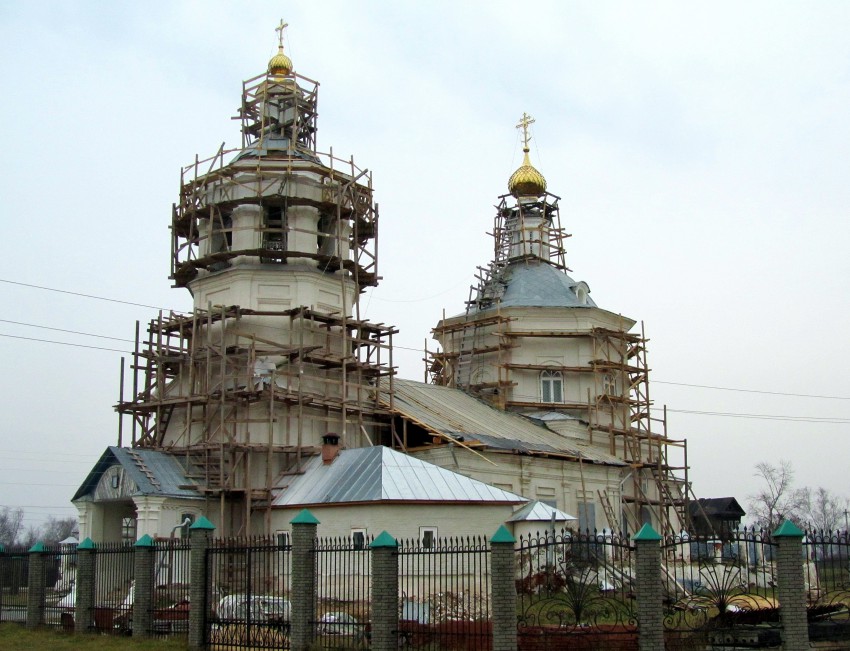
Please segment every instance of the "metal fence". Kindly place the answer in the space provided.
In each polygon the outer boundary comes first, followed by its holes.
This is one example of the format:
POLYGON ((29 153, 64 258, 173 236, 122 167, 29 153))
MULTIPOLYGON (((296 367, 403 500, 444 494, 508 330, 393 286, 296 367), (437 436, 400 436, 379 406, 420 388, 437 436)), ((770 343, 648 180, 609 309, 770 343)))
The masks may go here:
POLYGON ((847 532, 827 531, 813 531, 807 533, 803 540, 804 572, 806 591, 810 642, 824 642, 845 641, 850 639, 850 543, 847 532))
POLYGON ((490 549, 488 541, 483 537, 433 539, 428 546, 417 540, 399 541, 399 587, 400 603, 399 644, 407 648, 440 649, 489 649, 492 645, 490 549))
POLYGON ((187 636, 190 605, 190 588, 192 578, 190 574, 190 545, 188 539, 156 539, 155 544, 154 595, 152 601, 152 634, 156 636, 187 636))
POLYGON ((206 574, 209 587, 209 602, 206 606, 206 642, 214 649, 289 649, 291 554, 291 547, 287 539, 275 537, 260 537, 245 539, 216 539, 207 552, 206 574))
MULTIPOLYGON (((134 546, 126 543, 104 543, 97 546, 95 553, 95 594, 93 610, 87 618, 97 632, 115 634, 129 634, 132 630, 132 623, 134 592, 134 546)), ((85 613, 75 613, 75 617, 86 617, 85 613)))
POLYGON ((372 541, 370 537, 364 536, 318 539, 314 548, 316 558, 317 584, 314 629, 314 645, 326 649, 350 648, 365 645, 369 636, 371 617, 371 553, 369 547, 372 541))
POLYGON ((26 619, 27 595, 29 556, 27 547, 10 546, 0 553, 0 622, 11 622, 24 623, 26 619))
POLYGON ((520 649, 530 650, 558 648, 567 645, 575 649, 610 649, 620 651, 637 649, 637 620, 634 596, 634 563, 633 550, 626 535, 607 532, 561 532, 549 531, 520 538, 516 551, 518 612, 518 644, 520 649))
POLYGON ((45 583, 45 600, 43 626, 60 627, 67 631, 72 631, 74 627, 75 595, 75 579, 77 560, 77 554, 76 545, 55 545, 46 547, 43 554, 45 583))
POLYGON ((664 620, 666 647, 669 651, 704 649, 708 645, 742 646, 753 647, 778 646, 780 642, 779 607, 776 590, 777 581, 775 561, 776 545, 767 532, 745 528, 720 538, 692 538, 686 534, 667 538, 662 545, 665 616, 664 620))

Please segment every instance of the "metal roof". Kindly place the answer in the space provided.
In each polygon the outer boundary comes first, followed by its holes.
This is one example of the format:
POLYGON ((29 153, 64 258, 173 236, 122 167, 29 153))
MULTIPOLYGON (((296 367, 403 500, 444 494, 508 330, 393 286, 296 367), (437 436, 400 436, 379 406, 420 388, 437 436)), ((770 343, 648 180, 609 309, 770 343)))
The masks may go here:
POLYGON ((389 501, 399 502, 434 501, 457 503, 522 503, 528 501, 524 497, 489 485, 383 446, 342 450, 332 463, 324 464, 320 456, 310 458, 305 465, 303 474, 292 477, 289 484, 273 499, 273 506, 283 507, 307 505, 389 501))
POLYGON ((186 476, 186 470, 176 457, 166 452, 110 446, 105 451, 73 497, 72 501, 82 498, 92 493, 106 470, 115 465, 121 465, 127 475, 137 487, 140 495, 147 495, 194 498, 203 497, 197 490, 181 487, 193 483, 186 476))
POLYGON ((551 522, 553 514, 555 522, 574 521, 578 518, 538 500, 534 500, 525 505, 515 512, 509 520, 509 522, 532 521, 542 521, 551 522))
POLYGON ((556 307, 587 308, 596 307, 595 302, 588 296, 585 303, 581 303, 575 289, 578 283, 565 273, 549 264, 539 261, 525 261, 509 264, 498 277, 491 281, 502 285, 499 302, 501 307, 521 306, 526 307, 556 307))
MULTIPOLYGON (((469 445, 478 442, 489 448, 524 453, 549 453, 578 458, 590 462, 621 466, 626 464, 616 457, 575 439, 566 437, 519 414, 499 410, 457 389, 402 379, 395 378, 393 408, 404 417, 418 424, 434 434, 469 445)), ((389 407, 388 380, 383 380, 381 401, 389 407)))

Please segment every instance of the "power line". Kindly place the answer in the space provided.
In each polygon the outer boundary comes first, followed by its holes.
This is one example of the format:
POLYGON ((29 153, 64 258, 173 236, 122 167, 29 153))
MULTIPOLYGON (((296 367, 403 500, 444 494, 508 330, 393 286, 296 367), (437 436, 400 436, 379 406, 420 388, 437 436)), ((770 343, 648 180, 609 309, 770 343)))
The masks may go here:
POLYGON ((169 311, 169 308, 166 308, 127 301, 82 293, 25 283, 3 279, 0 279, 0 282, 19 286, 37 289, 98 300, 115 303, 158 310, 169 311))
POLYGON ((42 329, 91 337, 107 339, 126 342, 130 343, 134 343, 134 340, 90 333, 47 326, 2 319, 0 319, 0 323, 6 323, 42 329))
POLYGON ((699 388, 727 391, 762 394, 792 397, 798 397, 837 400, 850 400, 850 397, 844 396, 835 396, 811 394, 803 394, 783 392, 749 389, 726 387, 685 383, 659 380, 653 378, 652 383, 699 388))
POLYGON ((0 333, 0 336, 9 338, 46 343, 82 348, 107 351, 129 354, 132 351, 102 347, 79 344, 29 337, 19 336, 0 333))
POLYGON ((698 415, 752 419, 759 419, 806 423, 817 424, 850 424, 850 419, 830 417, 795 416, 764 414, 754 414, 722 412, 673 409, 668 408, 667 412, 698 415))
MULTIPOLYGON (((806 394, 720 386, 668 381, 653 379, 652 383, 659 384, 735 392, 818 399, 839 400, 850 400, 850 396, 837 396, 814 394, 806 394)), ((0 282, 25 287, 77 296, 110 302, 166 311, 170 308, 165 308, 65 290, 8 280, 0 278, 0 282)), ((130 339, 95 334, 9 320, 0 319, 0 322, 87 336, 133 343, 130 339)), ((48 343, 131 354, 129 351, 35 338, 4 334, 0 334, 2 336, 44 343, 48 343)), ((410 347, 394 344, 393 348, 415 352, 424 352, 423 349, 410 347)), ((422 299, 404 300, 376 299, 391 302, 417 302, 429 299, 422 299)), ((438 296, 455 288, 451 288, 433 296, 438 296)), ((269 328, 272 326, 259 326, 269 328)))

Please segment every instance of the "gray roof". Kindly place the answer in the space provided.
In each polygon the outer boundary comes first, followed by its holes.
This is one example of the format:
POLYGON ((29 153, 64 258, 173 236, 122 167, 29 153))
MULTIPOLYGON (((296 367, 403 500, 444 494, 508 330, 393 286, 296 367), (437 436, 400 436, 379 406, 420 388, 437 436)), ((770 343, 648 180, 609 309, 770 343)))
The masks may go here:
MULTIPOLYGON (((395 378, 393 408, 404 417, 436 435, 453 440, 463 439, 462 443, 466 445, 480 443, 489 448, 526 453, 550 453, 582 459, 586 461, 620 466, 625 465, 620 459, 574 439, 566 437, 521 415, 499 410, 457 389, 395 378)), ((383 380, 382 385, 381 401, 389 407, 388 380, 383 380)))
POLYGON ((555 522, 575 521, 577 518, 569 514, 554 507, 537 500, 533 500, 516 511, 508 521, 510 522, 531 521, 542 521, 551 522, 553 513, 555 522))
POLYGON ((185 469, 176 457, 166 452, 110 446, 105 451, 73 497, 72 501, 85 497, 93 492, 104 472, 113 465, 121 465, 129 478, 133 481, 141 495, 194 498, 203 497, 197 490, 182 487, 194 483, 187 478, 185 469))
POLYGON ((556 307, 587 308, 596 307, 595 302, 588 296, 585 303, 580 302, 576 293, 577 282, 565 273, 551 265, 541 261, 523 261, 509 264, 492 282, 501 284, 504 288, 496 293, 501 295, 500 303, 501 307, 556 307))
POLYGON ((439 502, 462 503, 524 503, 527 499, 510 492, 500 489, 383 446, 342 450, 332 463, 324 464, 320 456, 311 457, 305 465, 303 474, 288 478, 290 482, 274 500, 272 505, 280 507, 367 502, 439 502))

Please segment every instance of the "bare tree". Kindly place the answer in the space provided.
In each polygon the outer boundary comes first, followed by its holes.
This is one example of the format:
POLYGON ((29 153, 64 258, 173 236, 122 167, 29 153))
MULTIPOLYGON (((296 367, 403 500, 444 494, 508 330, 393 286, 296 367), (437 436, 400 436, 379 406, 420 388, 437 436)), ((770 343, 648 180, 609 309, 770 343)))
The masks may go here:
POLYGON ((22 509, 13 509, 8 507, 0 508, 0 543, 4 546, 10 546, 15 544, 22 529, 24 515, 22 509))
POLYGON ((845 524, 843 516, 847 509, 848 503, 847 498, 842 498, 822 486, 813 491, 806 489, 808 522, 812 529, 823 531, 835 531, 845 524))
POLYGON ((754 475, 761 480, 761 488, 749 498, 750 515, 755 519, 756 524, 770 531, 775 530, 786 518, 802 526, 806 518, 806 509, 808 502, 808 490, 793 488, 794 471, 790 462, 783 460, 777 465, 762 461, 756 465, 754 475))
POLYGON ((78 530, 77 521, 75 517, 61 518, 57 518, 53 516, 49 516, 47 520, 41 528, 40 535, 40 539, 47 544, 52 544, 57 543, 73 535, 78 530))

